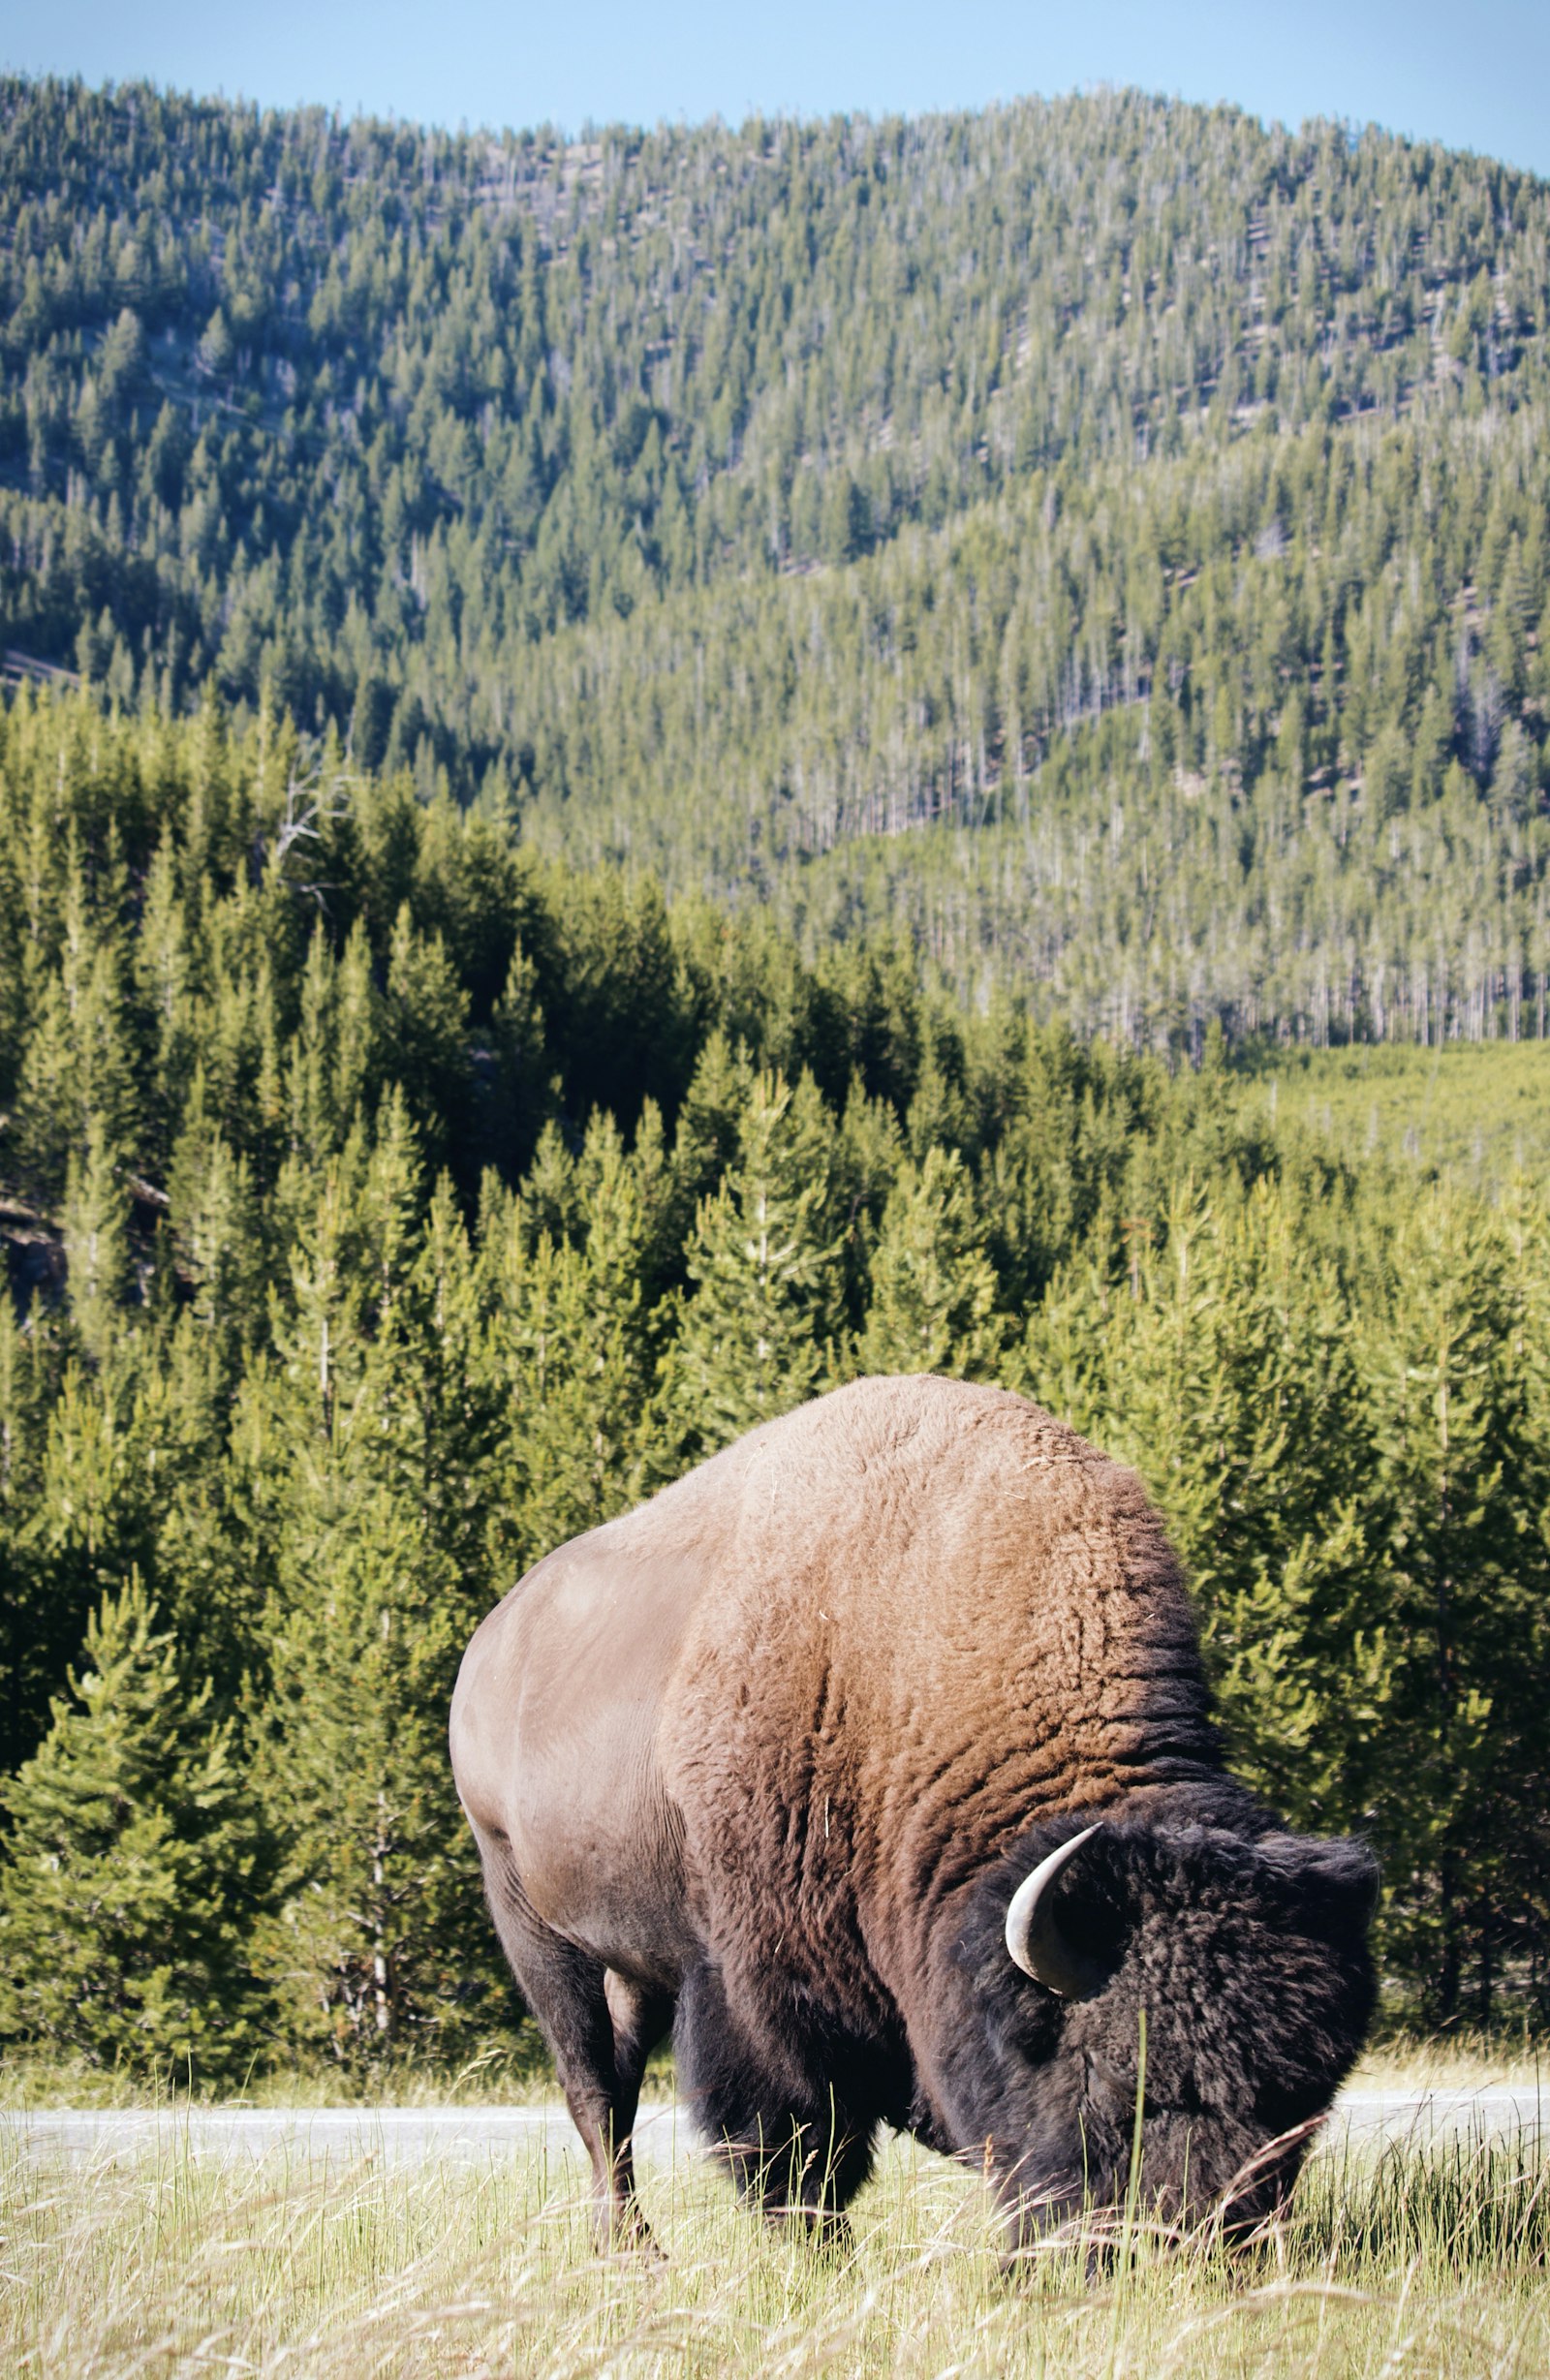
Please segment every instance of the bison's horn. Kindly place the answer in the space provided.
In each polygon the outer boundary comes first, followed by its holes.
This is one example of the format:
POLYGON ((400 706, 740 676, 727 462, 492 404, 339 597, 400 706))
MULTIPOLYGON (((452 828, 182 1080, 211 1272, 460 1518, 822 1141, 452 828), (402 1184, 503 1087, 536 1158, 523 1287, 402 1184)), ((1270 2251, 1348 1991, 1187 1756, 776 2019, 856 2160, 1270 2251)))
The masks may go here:
POLYGON ((1040 1861, 1018 1888, 1008 1906, 1005 1930, 1008 1952, 1018 1967, 1054 1994, 1067 1999, 1093 1995, 1108 1979, 1109 1969, 1070 1942, 1060 1926, 1053 1907, 1053 1888, 1062 1870, 1099 1827, 1094 1824, 1064 1842, 1040 1861))

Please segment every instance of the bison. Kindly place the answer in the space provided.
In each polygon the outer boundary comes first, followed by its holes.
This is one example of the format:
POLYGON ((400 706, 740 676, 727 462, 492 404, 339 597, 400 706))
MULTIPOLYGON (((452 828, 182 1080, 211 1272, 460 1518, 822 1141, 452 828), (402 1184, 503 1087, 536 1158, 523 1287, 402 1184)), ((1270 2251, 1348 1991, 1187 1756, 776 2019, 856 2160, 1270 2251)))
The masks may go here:
POLYGON ((1140 2088, 1146 2199, 1178 2213, 1224 2201, 1251 2223, 1278 2206, 1365 2032, 1375 1992, 1367 1940, 1377 1870, 1361 1844, 1294 1837, 1224 1770, 1182 1573, 1137 1479, 1033 1404, 991 1387, 915 1376, 862 1379, 757 1429, 642 1505, 548 1554, 484 1621, 465 1654, 450 1717, 452 1762, 505 1953, 552 2050, 570 2110, 591 2155, 602 2237, 645 2241, 630 2149, 644 2061, 671 2026, 681 2089, 748 2198, 822 2229, 865 2180, 883 2123, 985 2168, 1017 2245, 1124 2188, 1140 2088))

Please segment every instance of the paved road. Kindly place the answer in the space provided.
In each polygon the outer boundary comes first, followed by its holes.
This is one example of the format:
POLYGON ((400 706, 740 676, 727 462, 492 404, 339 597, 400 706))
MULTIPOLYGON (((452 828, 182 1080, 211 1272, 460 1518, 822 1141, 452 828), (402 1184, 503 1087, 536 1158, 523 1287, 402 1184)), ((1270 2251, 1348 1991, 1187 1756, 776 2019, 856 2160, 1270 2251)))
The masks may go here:
MULTIPOLYGON (((473 2108, 279 2110, 227 2109, 157 2112, 47 2110, 0 2116, 0 2141, 21 2134, 30 2149, 78 2159, 170 2153, 187 2145, 196 2156, 246 2161, 280 2152, 297 2161, 347 2160, 372 2154, 390 2162, 419 2162, 434 2154, 478 2164, 540 2142, 551 2156, 584 2165, 584 2152, 563 2106, 511 2109, 473 2108)), ((647 2109, 636 2127, 637 2154, 665 2163, 692 2138, 676 2105, 647 2109)))
POLYGON ((1492 2086, 1480 2088, 1406 2092, 1351 2089, 1340 2095, 1328 2125, 1330 2136, 1373 2140, 1412 2139, 1423 2141, 1442 2137, 1498 2138, 1550 2133, 1550 2081, 1541 2087, 1492 2086))
MULTIPOLYGON (((581 2166, 581 2148, 562 2107, 505 2110, 480 2108, 353 2110, 201 2110, 188 2112, 45 2111, 0 2115, 0 2146, 18 2137, 32 2152, 77 2160, 167 2155, 186 2144, 196 2156, 246 2162, 273 2153, 307 2162, 376 2156, 388 2161, 419 2162, 434 2154, 479 2164, 540 2142, 550 2156, 581 2166)), ((1538 2094, 1532 2086, 1418 2093, 1351 2091, 1339 2100, 1330 2126, 1331 2146, 1344 2138, 1368 2143, 1398 2139, 1505 2137, 1550 2131, 1549 2081, 1538 2094)), ((640 2159, 661 2165, 695 2148, 695 2136, 680 2106, 648 2108, 636 2130, 640 2159)))

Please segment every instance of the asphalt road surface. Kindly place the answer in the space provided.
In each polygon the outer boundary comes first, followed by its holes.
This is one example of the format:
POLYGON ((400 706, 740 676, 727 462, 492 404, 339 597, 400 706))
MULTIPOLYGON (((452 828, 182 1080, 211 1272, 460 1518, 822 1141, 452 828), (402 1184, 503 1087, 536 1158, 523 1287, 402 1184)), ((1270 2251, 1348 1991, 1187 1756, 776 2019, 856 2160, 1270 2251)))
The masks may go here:
MULTIPOLYGON (((539 2143, 560 2167, 584 2164, 582 2149, 563 2107, 517 2108, 128 2111, 21 2111, 0 2115, 0 2148, 16 2141, 38 2156, 80 2162, 165 2157, 186 2148, 200 2158, 250 2162, 275 2154, 296 2163, 378 2157, 386 2161, 417 2163, 438 2155, 479 2165, 539 2143)), ((1328 2145, 1535 2136, 1550 2125, 1550 2084, 1542 2088, 1503 2086, 1423 2092, 1349 2091, 1338 2101, 1329 2124, 1328 2145)), ((636 2145, 640 2161, 660 2165, 696 2150, 696 2136, 681 2106, 669 2104, 646 2108, 637 2124, 636 2145)))

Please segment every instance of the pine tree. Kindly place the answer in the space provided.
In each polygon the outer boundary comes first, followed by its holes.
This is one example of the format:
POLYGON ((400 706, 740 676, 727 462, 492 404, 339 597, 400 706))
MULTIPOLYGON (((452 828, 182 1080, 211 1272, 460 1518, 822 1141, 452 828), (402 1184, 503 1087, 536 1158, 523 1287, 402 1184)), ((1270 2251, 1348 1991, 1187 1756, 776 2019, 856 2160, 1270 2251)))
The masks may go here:
POLYGON ((86 1633, 83 1664, 52 1706, 52 1726, 41 1746, 2 1790, 9 1831, 7 1863, 0 1872, 0 2029, 14 2038, 140 2073, 219 2078, 240 2070, 260 2043, 247 1943, 259 1880, 259 1844, 230 1722, 212 1719, 208 1685, 193 1694, 179 1674, 171 1637, 157 1631, 155 1608, 134 1577, 116 1597, 106 1595, 86 1633))
POLYGON ((513 948, 505 983, 492 1011, 489 1036, 494 1066, 494 1081, 479 1085, 485 1097, 481 1120, 485 1158, 512 1177, 520 1172, 530 1159, 558 1087, 547 1072, 543 1015, 538 995, 538 969, 519 939, 513 948))
POLYGON ((417 1221, 418 1167, 412 1126, 395 1093, 380 1116, 378 1144, 363 1166, 353 1144, 323 1183, 315 1223, 295 1263, 296 1319, 287 1335, 289 1481, 280 1506, 276 1588, 266 1628, 268 1683, 256 1717, 258 1784, 278 1843, 278 1913, 262 1930, 258 1955, 290 2036, 354 2062, 395 2056, 417 2044, 450 2047, 504 2006, 445 1752, 446 1711, 462 1648, 488 1596, 478 1557, 485 1539, 485 1444, 494 1442, 467 1243, 446 1184, 437 1189, 423 1233, 417 1221))
POLYGON ((846 1319, 861 1324, 870 1294, 872 1256, 888 1195, 903 1161, 903 1134, 893 1107, 884 1098, 869 1098, 859 1074, 852 1073, 836 1140, 833 1162, 834 1211, 843 1230, 844 1304, 846 1319))
POLYGON ((146 878, 141 920, 133 954, 133 971, 140 1012, 143 1073, 147 1084, 146 1143, 140 1159, 155 1180, 163 1181, 191 1067, 193 1037, 192 987, 194 964, 184 906, 179 892, 176 844, 169 826, 165 827, 146 878))
POLYGON ((338 1114, 332 1033, 336 969, 321 920, 311 936, 299 988, 299 1015, 285 1057, 285 1097, 292 1157, 318 1165, 333 1151, 354 1118, 338 1114))
POLYGON ((1112 1307, 1117 1291, 1105 1264, 1085 1250, 1056 1270, 1029 1317, 1020 1343, 1008 1349, 1002 1368, 1003 1384, 1034 1400, 1087 1438, 1101 1442, 1109 1426, 1111 1407, 1108 1386, 1112 1307))
POLYGON ((1408 1967, 1422 1976, 1427 2013, 1445 2024, 1458 2020, 1467 1983, 1473 1981, 1477 2016, 1488 2022, 1508 1908, 1532 1936, 1550 1883, 1550 1869, 1538 1847, 1544 1774, 1542 1676, 1550 1641, 1550 1564, 1542 1535, 1547 1484, 1544 1453, 1527 1429, 1532 1388, 1513 1270, 1499 1220, 1442 1189, 1407 1219, 1392 1242, 1385 1312, 1374 1316, 1363 1347, 1374 1450, 1373 1521, 1387 1573, 1387 1608, 1404 1653, 1386 1723, 1377 1796, 1396 1903, 1392 1928, 1408 1967))
POLYGON ((385 1064, 404 1095, 429 1165, 457 1161, 466 1155, 471 1081, 468 1048, 469 1010, 467 997, 449 960, 440 935, 423 936, 415 931, 412 909, 406 901, 397 912, 390 944, 383 1028, 385 1064))
POLYGON ((0 1773, 9 1772, 34 1747, 62 1667, 62 1647, 55 1641, 59 1619, 46 1545, 44 1458, 58 1358, 54 1335, 44 1325, 21 1330, 9 1296, 0 1296, 0 1773))
POLYGON ((488 2011, 494 1964, 480 1926, 477 1882, 446 1760, 446 1707, 472 1618, 449 1562, 408 1499, 377 1476, 366 1445, 379 1409, 376 1381, 356 1411, 352 1453, 316 1471, 288 1511, 280 1594, 269 1627, 269 1689, 258 1718, 257 1783, 278 1838, 278 1912, 260 1933, 257 1960, 278 2001, 287 2037, 354 2063, 378 2062, 415 2048, 452 2049, 488 2011))
POLYGON ((62 1223, 72 1318, 81 1344, 94 1360, 103 1361, 112 1345, 129 1279, 128 1193, 105 1137, 101 1120, 95 1113, 89 1120, 83 1159, 71 1151, 62 1223))
POLYGON ((931 1372, 983 1378, 994 1375, 1004 1331, 996 1313, 997 1282, 983 1247, 970 1180, 960 1153, 932 1146, 919 1165, 907 1162, 888 1197, 871 1265, 872 1302, 855 1350, 858 1368, 867 1373, 931 1372))
POLYGON ((700 1204, 686 1260, 692 1287, 679 1336, 667 1360, 667 1402, 693 1453, 714 1451, 750 1427, 802 1402, 820 1384, 827 1368, 839 1281, 837 1240, 825 1227, 832 1124, 808 1077, 794 1094, 779 1075, 761 1073, 754 1079, 740 1125, 737 1158, 722 1188, 700 1204))
POLYGON ((1379 1568, 1366 1538, 1370 1458, 1347 1297, 1334 1267, 1318 1250, 1302 1201, 1264 1182, 1243 1200, 1227 1181, 1201 1217, 1183 1219, 1188 1246, 1176 1255, 1172 1223, 1167 1247, 1148 1262, 1146 1318, 1116 1353, 1110 1394, 1123 1399, 1127 1425, 1117 1441, 1155 1480, 1200 1609, 1204 1648, 1233 1765, 1291 1822, 1317 1833, 1365 1825, 1392 1686, 1393 1654, 1379 1568))
POLYGON ((209 1114, 204 1070, 197 1066, 187 1093, 183 1123, 174 1142, 168 1178, 171 1226, 182 1272, 192 1290, 191 1311, 196 1320, 224 1348, 242 1337, 256 1338, 265 1314, 262 1287, 264 1246, 262 1223, 248 1159, 235 1153, 209 1114))
POLYGON ((612 1120, 595 1119, 572 1180, 574 1239, 552 1237, 547 1219, 534 1236, 526 1204, 489 1188, 480 1229, 491 1308, 490 1338, 505 1423, 498 1466, 498 1575, 510 1577, 558 1543, 622 1510, 639 1489, 657 1325, 645 1303, 642 1276, 649 1268, 654 1218, 642 1191, 663 1194, 660 1140, 649 1132, 643 1157, 659 1160, 655 1174, 627 1155, 612 1120))
POLYGON ((681 1214, 680 1238, 687 1241, 699 1202, 713 1192, 735 1159, 741 1122, 753 1094, 754 1070, 743 1046, 733 1049, 719 1025, 708 1035, 699 1053, 678 1115, 673 1146, 673 1166, 678 1186, 681 1214))
POLYGON ((1312 1247, 1307 1215, 1295 1198, 1263 1182, 1244 1200, 1227 1180, 1212 1197, 1188 1187, 1171 1199, 1163 1243, 1154 1251, 1134 1232, 1126 1279, 1085 1260, 1060 1270, 1028 1327, 1015 1380, 1100 1445, 1135 1465, 1158 1499, 1200 1610, 1203 1643, 1233 1766, 1292 1822, 1316 1831, 1366 1825, 1393 1685, 1394 1658, 1378 1563, 1363 1533, 1369 1461, 1348 1304, 1332 1264, 1312 1247))
POLYGON ((119 1161, 136 1141, 137 1077, 123 997, 120 932, 114 921, 99 922, 89 901, 78 851, 72 847, 65 880, 58 972, 45 977, 37 1028, 29 1037, 18 1083, 17 1119, 22 1177, 38 1199, 48 1207, 64 1192, 71 1155, 84 1159, 89 1134, 95 1127, 106 1160, 119 1161))

